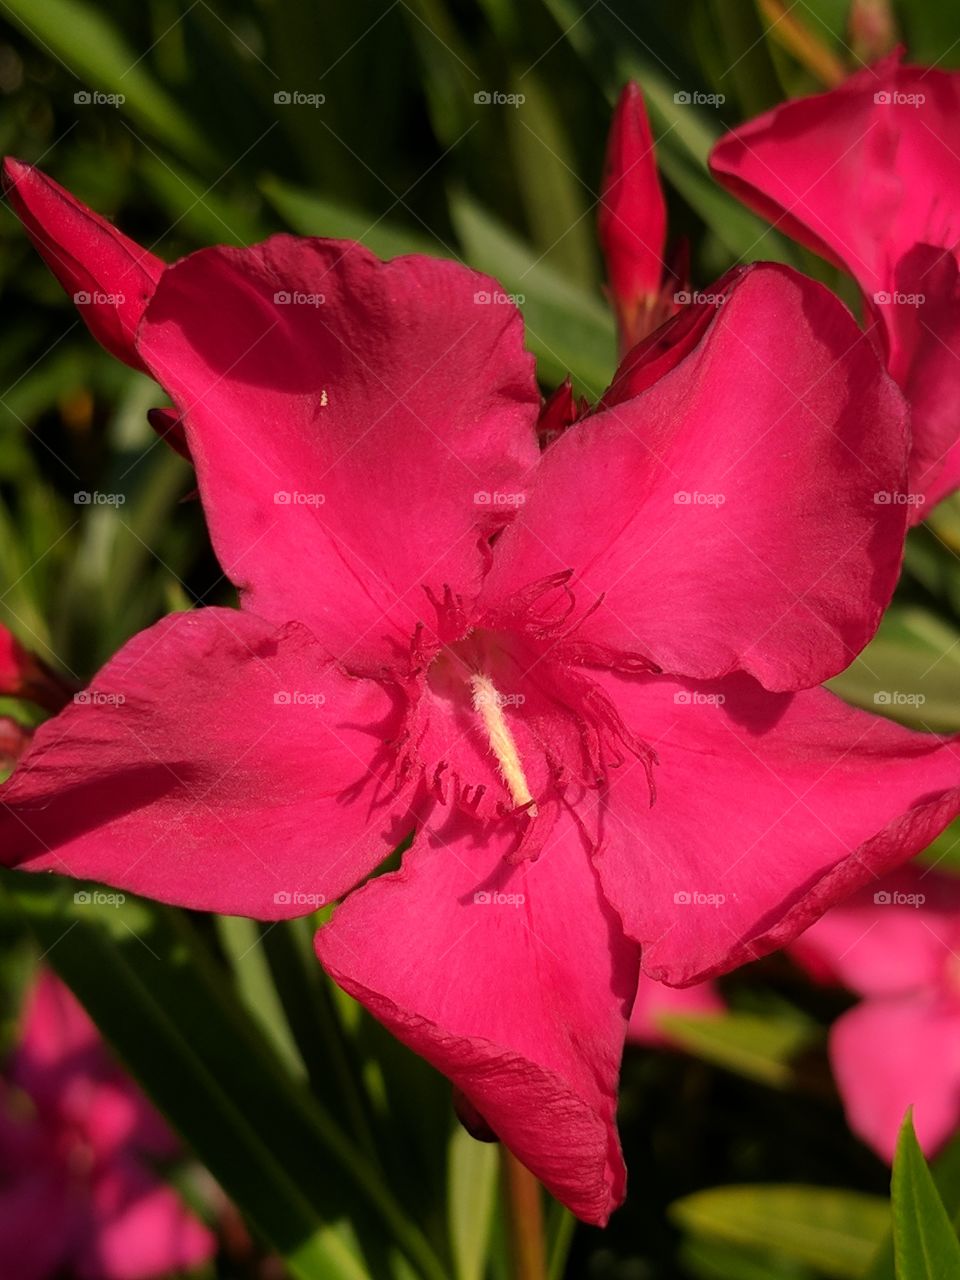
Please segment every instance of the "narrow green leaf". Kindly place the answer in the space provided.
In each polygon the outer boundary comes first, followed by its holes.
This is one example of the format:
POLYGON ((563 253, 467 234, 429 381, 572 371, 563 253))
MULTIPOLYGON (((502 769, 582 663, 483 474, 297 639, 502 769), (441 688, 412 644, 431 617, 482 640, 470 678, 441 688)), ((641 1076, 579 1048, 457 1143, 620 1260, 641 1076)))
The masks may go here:
POLYGON ((92 89, 109 94, 122 94, 125 100, 120 107, 186 159, 202 164, 215 164, 216 160, 204 140, 202 132, 195 127, 173 97, 154 80, 144 58, 133 50, 104 10, 92 7, 83 0, 44 0, 41 5, 32 0, 5 0, 5 12, 42 53, 51 54, 92 89))
POLYGON ((498 1153, 495 1145, 476 1141, 458 1123, 452 1130, 448 1151, 447 1219, 455 1267, 455 1280, 483 1280, 485 1270, 498 1177, 498 1153))
POLYGON ((665 1015, 659 1021, 675 1043, 691 1054, 740 1075, 775 1088, 787 1088, 797 1083, 795 1060, 817 1042, 820 1034, 814 1024, 802 1019, 732 1012, 721 1016, 697 1017, 665 1015))
POLYGON ((818 1268, 826 1276, 840 1280, 856 1280, 862 1275, 889 1223, 888 1203, 878 1197, 844 1189, 794 1185, 745 1185, 710 1189, 686 1197, 670 1206, 670 1216, 691 1235, 732 1245, 747 1247, 818 1268))
POLYGON ((948 1277, 960 1276, 960 1244, 913 1131, 912 1109, 907 1114, 900 1132, 893 1166, 892 1193, 894 1250, 897 1280, 944 1280, 948 1277))

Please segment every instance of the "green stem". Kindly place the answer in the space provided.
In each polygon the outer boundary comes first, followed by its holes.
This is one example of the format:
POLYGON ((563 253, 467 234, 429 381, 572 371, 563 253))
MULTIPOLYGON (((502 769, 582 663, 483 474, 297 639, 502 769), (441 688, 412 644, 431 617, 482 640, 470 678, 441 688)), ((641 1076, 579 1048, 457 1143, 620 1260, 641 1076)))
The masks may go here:
POLYGON ((540 1185, 535 1176, 503 1145, 501 1151, 502 1179, 510 1241, 511 1280, 547 1280, 542 1193, 540 1185))

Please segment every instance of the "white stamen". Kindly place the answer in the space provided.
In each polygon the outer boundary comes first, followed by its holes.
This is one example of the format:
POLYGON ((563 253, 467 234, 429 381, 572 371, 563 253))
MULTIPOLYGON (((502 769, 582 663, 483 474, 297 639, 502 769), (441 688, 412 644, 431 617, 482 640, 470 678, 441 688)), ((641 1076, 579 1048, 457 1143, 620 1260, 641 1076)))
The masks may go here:
POLYGON ((502 710, 503 700, 493 683, 486 675, 476 673, 470 679, 474 708, 483 722, 491 749, 497 760, 502 776, 516 807, 526 806, 526 812, 532 817, 536 817, 538 812, 526 780, 517 747, 502 710))

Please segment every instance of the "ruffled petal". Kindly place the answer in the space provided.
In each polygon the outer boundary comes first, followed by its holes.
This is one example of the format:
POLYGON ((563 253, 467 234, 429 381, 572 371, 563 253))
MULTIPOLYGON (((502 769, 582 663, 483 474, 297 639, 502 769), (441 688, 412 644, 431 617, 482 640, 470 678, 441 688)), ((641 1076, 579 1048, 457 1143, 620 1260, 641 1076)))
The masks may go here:
POLYGON ((415 256, 382 263, 360 245, 279 236, 249 249, 204 249, 166 272, 140 329, 139 351, 173 400, 184 427, 212 537, 222 565, 253 611, 278 622, 299 618, 349 667, 374 672, 408 649, 417 622, 436 625, 428 594, 476 595, 485 565, 480 544, 518 509, 527 473, 537 464, 536 423, 540 401, 518 311, 492 281, 456 264, 415 256))
POLYGON ((131 640, 64 712, 42 726, 9 782, 0 791, 0 855, 5 865, 67 873, 184 906, 269 919, 302 915, 349 889, 375 867, 401 837, 406 804, 395 797, 385 744, 399 732, 398 700, 375 682, 346 676, 302 626, 278 628, 245 612, 212 608, 169 617, 131 640))
POLYGON ((407 1045, 447 1075, 494 1132, 559 1200, 586 1221, 602 1224, 623 1197, 625 1176, 615 1125, 616 1090, 622 1044, 637 977, 637 950, 624 940, 614 914, 603 904, 580 831, 567 814, 558 819, 538 860, 509 865, 504 859, 512 834, 453 815, 442 827, 422 832, 399 872, 374 880, 350 896, 316 937, 318 957, 332 977, 407 1045))
POLYGON ((783 267, 757 266, 735 278, 707 328, 688 320, 700 340, 654 384, 571 427, 545 453, 533 491, 498 543, 483 597, 493 607, 537 579, 566 572, 576 601, 579 638, 620 652, 639 653, 671 673, 709 679, 743 668, 772 690, 811 686, 843 669, 871 638, 898 577, 905 521, 905 507, 881 496, 904 488, 907 453, 906 411, 901 395, 845 308, 822 286, 783 267))
POLYGON ((645 679, 598 675, 629 727, 657 751, 656 797, 651 805, 642 772, 629 766, 613 779, 603 810, 598 868, 605 895, 621 914, 627 934, 643 945, 644 970, 658 980, 683 986, 726 971, 788 943, 830 907, 918 853, 960 812, 960 751, 956 740, 920 734, 850 707, 824 689, 774 696, 743 675, 701 685, 677 683, 659 676, 645 679))

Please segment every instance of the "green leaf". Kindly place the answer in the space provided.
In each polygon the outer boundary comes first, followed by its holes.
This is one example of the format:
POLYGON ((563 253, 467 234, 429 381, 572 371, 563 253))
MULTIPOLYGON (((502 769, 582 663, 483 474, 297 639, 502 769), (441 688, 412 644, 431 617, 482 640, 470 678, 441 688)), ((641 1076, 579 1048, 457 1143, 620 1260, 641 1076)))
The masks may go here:
POLYGON ((538 357, 541 373, 546 381, 559 381, 570 371, 579 389, 595 400, 611 380, 615 365, 615 346, 613 322, 605 305, 542 261, 540 255, 465 193, 455 191, 451 198, 451 215, 469 264, 495 277, 520 301, 527 327, 528 344, 538 357))
POLYGON ((818 1268, 825 1276, 841 1280, 855 1280, 862 1275, 889 1223, 889 1208, 882 1198, 840 1188, 826 1188, 798 1185, 745 1185, 710 1189, 690 1195, 670 1206, 670 1216, 682 1227, 695 1236, 735 1246, 743 1246, 818 1268))
POLYGON ((202 164, 216 164, 216 159, 203 139, 203 135, 180 108, 176 100, 154 80, 142 55, 134 51, 103 10, 91 7, 83 0, 44 0, 41 5, 32 0, 6 0, 4 11, 41 51, 48 53, 85 83, 102 92, 123 95, 125 99, 120 108, 149 129, 155 137, 168 144, 184 158, 202 164))
POLYGON ((447 1217, 455 1270, 455 1280, 483 1280, 484 1275, 498 1180, 498 1149, 495 1144, 478 1142, 457 1123, 452 1131, 448 1151, 448 1176, 447 1217))
POLYGON ((294 231, 301 235, 353 239, 364 244, 380 257, 387 258, 410 253, 424 253, 436 256, 455 256, 454 251, 421 231, 412 230, 310 192, 270 175, 261 180, 260 187, 266 199, 294 231))
POLYGON ((892 1192, 894 1248, 897 1280, 943 1280, 947 1277, 960 1276, 960 1244, 915 1136, 911 1110, 907 1114, 900 1132, 893 1166, 892 1192))
POLYGON ((691 1054, 742 1076, 776 1088, 787 1088, 797 1083, 795 1060, 819 1041, 820 1033, 815 1024, 799 1017, 783 1017, 732 1012, 721 1016, 699 1017, 665 1015, 657 1021, 669 1034, 671 1041, 691 1054))

